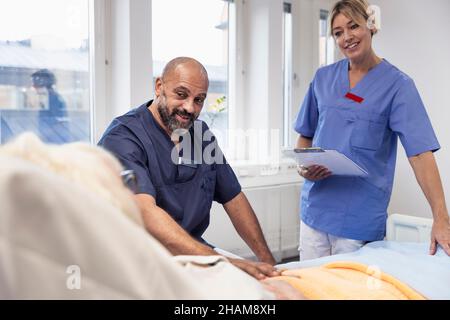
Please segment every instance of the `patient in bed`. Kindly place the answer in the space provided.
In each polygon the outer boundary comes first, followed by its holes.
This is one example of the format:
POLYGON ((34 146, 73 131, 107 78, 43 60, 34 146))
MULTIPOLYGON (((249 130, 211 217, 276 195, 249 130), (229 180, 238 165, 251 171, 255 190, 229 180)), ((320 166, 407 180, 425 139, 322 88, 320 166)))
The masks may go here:
MULTIPOLYGON (((107 152, 98 147, 77 143, 59 146, 45 145, 33 134, 25 134, 0 149, 0 299, 251 299, 393 299, 417 299, 446 297, 433 294, 414 280, 414 269, 409 261, 388 254, 394 250, 381 251, 379 258, 369 250, 380 252, 372 244, 355 253, 318 259, 307 263, 281 265, 284 275, 259 282, 227 262, 226 258, 219 256, 171 256, 167 250, 144 230, 139 212, 131 193, 120 180, 121 164, 107 152), (403 272, 381 262, 380 256, 403 263, 403 272), (402 274, 409 273, 409 278, 402 278, 402 274)), ((449 260, 443 260, 441 265, 434 260, 427 266, 424 261, 440 258, 431 256, 417 256, 421 263, 415 263, 422 271, 432 267, 426 280, 436 288, 442 283, 450 283, 450 275, 443 274, 450 269, 449 260), (433 281, 433 275, 440 272, 445 276, 433 281)), ((413 252, 405 252, 403 256, 414 257, 413 252)))
POLYGON ((249 299, 302 298, 301 294, 288 284, 279 283, 269 284, 259 282, 231 264, 223 256, 172 256, 163 246, 144 230, 139 210, 131 193, 122 182, 120 175, 122 168, 119 162, 107 152, 97 147, 82 143, 73 143, 65 145, 45 145, 34 134, 24 134, 12 142, 0 147, 0 235, 0 299, 249 299))

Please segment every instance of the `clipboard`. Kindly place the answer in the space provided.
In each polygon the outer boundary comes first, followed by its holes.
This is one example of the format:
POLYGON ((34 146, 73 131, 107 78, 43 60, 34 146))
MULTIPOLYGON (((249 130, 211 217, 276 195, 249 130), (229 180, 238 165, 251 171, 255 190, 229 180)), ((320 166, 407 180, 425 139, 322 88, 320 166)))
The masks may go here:
POLYGON ((363 169, 345 155, 335 150, 324 150, 320 148, 302 148, 298 149, 294 149, 294 154, 298 165, 305 167, 313 165, 320 165, 325 167, 332 172, 332 175, 343 176, 358 176, 363 177, 368 176, 368 172, 363 169))

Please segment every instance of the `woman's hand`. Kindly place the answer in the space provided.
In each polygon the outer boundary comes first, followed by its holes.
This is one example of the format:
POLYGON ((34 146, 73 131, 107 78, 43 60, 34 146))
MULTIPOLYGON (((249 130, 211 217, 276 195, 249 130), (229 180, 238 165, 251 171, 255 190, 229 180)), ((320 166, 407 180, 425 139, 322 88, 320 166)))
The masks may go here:
POLYGON ((303 166, 298 166, 297 169, 299 175, 308 180, 313 181, 319 181, 327 178, 332 175, 332 171, 331 173, 326 167, 318 165, 312 165, 307 167, 303 166))
POLYGON ((445 252, 450 256, 450 225, 449 218, 441 221, 434 221, 432 229, 430 249, 430 254, 433 255, 436 253, 438 243, 442 247, 445 252))

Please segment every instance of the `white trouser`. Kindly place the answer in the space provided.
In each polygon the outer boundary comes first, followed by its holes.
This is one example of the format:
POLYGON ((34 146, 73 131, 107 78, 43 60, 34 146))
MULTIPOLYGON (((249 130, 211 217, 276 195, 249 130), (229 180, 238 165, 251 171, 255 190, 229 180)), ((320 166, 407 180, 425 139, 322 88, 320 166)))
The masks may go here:
POLYGON ((340 254, 355 251, 362 247, 367 242, 363 241, 355 240, 337 237, 317 230, 310 227, 301 220, 300 229, 300 240, 299 253, 301 261, 306 260, 313 259, 336 254, 340 254))

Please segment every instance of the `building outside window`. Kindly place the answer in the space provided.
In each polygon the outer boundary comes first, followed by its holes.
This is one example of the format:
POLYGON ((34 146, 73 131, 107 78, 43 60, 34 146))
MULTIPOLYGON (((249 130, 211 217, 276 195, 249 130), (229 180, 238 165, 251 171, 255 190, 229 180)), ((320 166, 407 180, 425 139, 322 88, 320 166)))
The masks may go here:
POLYGON ((4 143, 22 132, 29 131, 36 133, 44 142, 59 143, 74 141, 91 141, 90 122, 91 107, 90 103, 89 36, 89 0, 16 0, 14 1, 1 1, 0 7, 0 142, 4 143))

